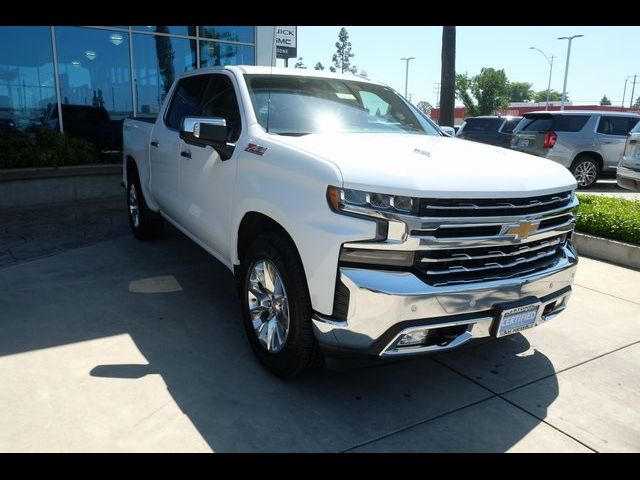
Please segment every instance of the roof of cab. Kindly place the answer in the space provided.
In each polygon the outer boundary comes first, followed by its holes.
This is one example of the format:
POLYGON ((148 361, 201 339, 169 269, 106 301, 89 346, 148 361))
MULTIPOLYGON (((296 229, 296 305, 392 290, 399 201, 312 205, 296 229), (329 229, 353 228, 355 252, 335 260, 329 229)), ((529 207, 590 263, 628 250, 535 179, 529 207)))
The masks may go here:
POLYGON ((229 65, 225 66, 208 67, 190 71, 181 76, 189 76, 197 74, 208 73, 224 70, 236 71, 237 73, 246 74, 280 75, 325 78, 347 80, 363 82, 382 85, 386 85, 381 82, 377 82, 362 76, 349 73, 344 74, 308 69, 277 67, 246 65, 229 65))

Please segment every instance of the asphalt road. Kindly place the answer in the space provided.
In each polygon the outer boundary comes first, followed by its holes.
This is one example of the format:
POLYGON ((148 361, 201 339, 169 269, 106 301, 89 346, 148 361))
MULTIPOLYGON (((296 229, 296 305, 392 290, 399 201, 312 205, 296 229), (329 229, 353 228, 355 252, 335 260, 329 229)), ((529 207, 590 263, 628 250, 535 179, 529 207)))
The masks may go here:
POLYGON ((599 180, 595 186, 587 190, 579 190, 579 193, 592 194, 615 197, 619 197, 634 200, 640 200, 640 192, 636 192, 624 189, 618 186, 615 180, 599 180))

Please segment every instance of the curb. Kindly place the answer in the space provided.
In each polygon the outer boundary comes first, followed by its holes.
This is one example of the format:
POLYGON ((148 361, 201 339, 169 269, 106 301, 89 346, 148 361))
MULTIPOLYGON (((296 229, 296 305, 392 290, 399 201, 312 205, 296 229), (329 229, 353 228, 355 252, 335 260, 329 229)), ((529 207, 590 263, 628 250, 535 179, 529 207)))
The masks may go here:
POLYGON ((572 242, 579 254, 589 258, 605 261, 625 267, 640 270, 640 246, 630 244, 622 242, 584 234, 575 231, 572 237, 572 242))

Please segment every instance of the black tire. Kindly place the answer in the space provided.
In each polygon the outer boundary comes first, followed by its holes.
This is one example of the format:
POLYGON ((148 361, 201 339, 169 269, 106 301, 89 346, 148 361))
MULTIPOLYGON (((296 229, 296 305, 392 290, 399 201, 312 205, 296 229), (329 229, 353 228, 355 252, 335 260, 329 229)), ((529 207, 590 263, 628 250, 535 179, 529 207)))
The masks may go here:
POLYGON ((601 173, 599 162, 593 157, 589 155, 579 155, 574 161, 570 169, 571 172, 578 183, 578 189, 588 189, 594 186, 600 177, 601 173))
POLYGON ((139 177, 137 170, 132 169, 127 176, 127 187, 126 196, 128 216, 130 225, 132 232, 137 239, 143 241, 153 240, 159 237, 162 231, 164 225, 164 221, 160 215, 149 208, 143 195, 139 177), (137 220, 132 203, 132 195, 135 196, 135 202, 137 206, 137 220))
POLYGON ((240 272, 241 283, 240 288, 243 321, 252 350, 264 366, 274 375, 284 378, 291 378, 323 365, 323 358, 314 334, 311 320, 312 310, 305 274, 299 258, 295 253, 295 247, 289 239, 275 233, 270 232, 259 235, 250 246, 243 260, 240 272), (288 313, 289 323, 286 338, 280 351, 270 352, 260 341, 254 328, 249 310, 249 285, 251 273, 254 267, 265 260, 271 263, 276 269, 282 281, 288 302, 288 313))

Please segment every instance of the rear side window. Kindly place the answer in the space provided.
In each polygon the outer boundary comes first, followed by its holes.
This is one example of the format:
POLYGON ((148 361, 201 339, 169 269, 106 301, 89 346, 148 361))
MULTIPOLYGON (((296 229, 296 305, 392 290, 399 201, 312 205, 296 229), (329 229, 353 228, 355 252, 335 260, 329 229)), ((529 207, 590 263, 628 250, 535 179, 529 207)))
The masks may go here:
POLYGON ((577 132, 581 130, 587 122, 590 117, 586 115, 559 115, 554 118, 553 127, 551 128, 555 131, 568 132, 577 132))
POLYGON ((517 119, 510 119, 506 120, 503 127, 502 128, 502 133, 512 133, 517 124, 520 122, 520 118, 515 118, 517 119))
POLYGON ((464 132, 480 132, 497 131, 503 121, 502 119, 484 118, 469 118, 468 120, 467 118, 463 127, 464 132))
POLYGON ((201 94, 209 78, 208 75, 198 75, 182 79, 177 86, 165 117, 165 122, 170 129, 180 130, 182 119, 187 116, 199 114, 200 106, 200 102, 202 98, 201 94))
POLYGON ((524 117, 518 125, 518 131, 530 131, 532 132, 547 131, 551 130, 551 127, 553 123, 553 117, 524 117))
POLYGON ((587 115, 558 115, 554 116, 548 115, 543 116, 525 116, 518 126, 518 130, 522 131, 539 132, 551 131, 568 132, 577 132, 581 130, 587 122, 590 117, 587 115))
POLYGON ((625 136, 635 127, 638 122, 638 118, 631 117, 609 116, 602 116, 598 126, 598 133, 609 135, 625 136))

